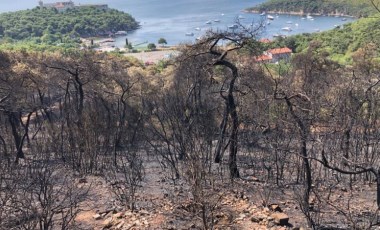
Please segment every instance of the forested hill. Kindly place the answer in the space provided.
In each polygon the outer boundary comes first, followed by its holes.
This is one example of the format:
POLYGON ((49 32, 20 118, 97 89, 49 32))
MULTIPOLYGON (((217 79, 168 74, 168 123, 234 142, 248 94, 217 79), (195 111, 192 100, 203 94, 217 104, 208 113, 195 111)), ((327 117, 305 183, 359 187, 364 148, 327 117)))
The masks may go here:
POLYGON ((247 11, 260 12, 300 13, 301 14, 322 14, 339 15, 341 14, 354 16, 359 17, 364 17, 369 15, 374 12, 374 8, 372 5, 370 0, 270 0, 260 5, 247 9, 247 11))
POLYGON ((94 36, 100 35, 121 30, 127 31, 136 29, 140 26, 131 15, 114 9, 102 10, 91 7, 82 7, 68 10, 65 12, 60 13, 53 9, 49 9, 37 7, 33 9, 0 14, 0 36, 6 39, 20 40, 42 38, 40 39, 49 41, 56 40, 65 40, 79 37, 94 36))
POLYGON ((380 40, 378 39, 380 36, 380 15, 375 15, 372 17, 364 18, 360 19, 355 22, 345 25, 341 28, 337 28, 332 30, 319 33, 307 34, 302 34, 288 37, 288 38, 277 40, 274 46, 287 46, 291 48, 296 52, 302 52, 308 49, 311 43, 318 47, 319 50, 327 52, 332 59, 343 64, 351 63, 353 58, 361 52, 364 51, 370 51, 372 57, 379 57, 380 51, 377 47, 380 47, 380 40))

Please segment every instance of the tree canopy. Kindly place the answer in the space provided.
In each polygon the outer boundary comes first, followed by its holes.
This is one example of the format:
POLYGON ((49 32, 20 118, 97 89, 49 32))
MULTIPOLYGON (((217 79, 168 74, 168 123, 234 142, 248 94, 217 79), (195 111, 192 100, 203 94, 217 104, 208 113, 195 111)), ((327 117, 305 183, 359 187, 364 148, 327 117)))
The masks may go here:
POLYGON ((366 0, 300 0, 270 0, 260 5, 247 9, 250 11, 256 11, 263 12, 267 11, 288 12, 296 12, 320 14, 342 14, 356 16, 358 17, 367 16, 373 13, 374 9, 370 1, 366 0))
POLYGON ((136 29, 140 26, 131 15, 114 9, 103 10, 92 7, 81 7, 68 10, 64 12, 59 12, 55 9, 49 9, 37 7, 33 9, 0 14, 0 36, 7 39, 20 40, 33 40, 37 43, 56 42, 67 42, 75 38, 104 35, 121 30, 128 31, 136 29))

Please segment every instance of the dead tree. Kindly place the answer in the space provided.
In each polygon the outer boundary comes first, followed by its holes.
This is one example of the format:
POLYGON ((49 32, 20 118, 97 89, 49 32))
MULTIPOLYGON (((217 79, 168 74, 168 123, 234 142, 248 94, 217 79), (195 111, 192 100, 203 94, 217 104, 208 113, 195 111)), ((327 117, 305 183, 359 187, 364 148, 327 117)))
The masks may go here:
POLYGON ((230 179, 239 178, 240 176, 237 164, 237 160, 239 137, 239 125, 240 123, 236 100, 237 88, 236 83, 239 77, 239 70, 236 63, 228 56, 233 54, 233 53, 246 48, 254 52, 258 49, 255 45, 255 39, 262 27, 260 25, 256 28, 246 28, 241 25, 238 30, 231 32, 209 32, 206 37, 186 50, 184 56, 189 58, 202 55, 208 57, 209 61, 205 64, 215 67, 222 67, 229 71, 222 74, 223 79, 219 90, 219 94, 224 104, 224 111, 221 118, 221 122, 217 139, 217 144, 215 150, 215 163, 220 163, 223 158, 223 152, 228 149, 229 153, 229 158, 228 162, 230 173, 230 179), (228 43, 228 46, 220 46, 221 43, 228 43))

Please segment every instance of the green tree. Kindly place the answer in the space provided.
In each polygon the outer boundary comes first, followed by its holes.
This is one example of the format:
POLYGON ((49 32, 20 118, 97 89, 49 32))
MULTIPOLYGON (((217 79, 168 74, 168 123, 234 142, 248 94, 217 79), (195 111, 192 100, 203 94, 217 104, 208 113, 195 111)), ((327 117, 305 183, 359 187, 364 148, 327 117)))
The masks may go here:
POLYGON ((165 38, 161 38, 158 40, 158 44, 162 45, 162 46, 167 44, 167 42, 165 38))
POLYGON ((155 50, 156 49, 156 45, 153 43, 149 43, 147 46, 148 49, 151 50, 155 50))

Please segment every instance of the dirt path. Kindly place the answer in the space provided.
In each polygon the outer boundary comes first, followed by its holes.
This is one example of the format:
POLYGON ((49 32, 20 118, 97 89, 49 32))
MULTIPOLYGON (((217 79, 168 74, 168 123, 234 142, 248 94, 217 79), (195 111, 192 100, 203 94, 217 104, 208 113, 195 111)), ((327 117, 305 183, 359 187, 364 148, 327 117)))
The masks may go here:
POLYGON ((177 55, 179 54, 179 52, 174 50, 165 50, 161 51, 144 52, 136 53, 126 53, 125 56, 131 56, 136 58, 145 63, 148 62, 157 63, 161 60, 167 59, 177 55))

